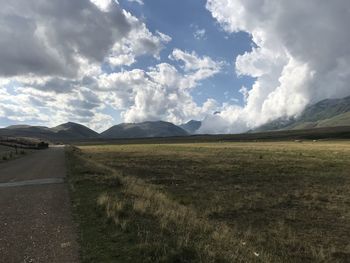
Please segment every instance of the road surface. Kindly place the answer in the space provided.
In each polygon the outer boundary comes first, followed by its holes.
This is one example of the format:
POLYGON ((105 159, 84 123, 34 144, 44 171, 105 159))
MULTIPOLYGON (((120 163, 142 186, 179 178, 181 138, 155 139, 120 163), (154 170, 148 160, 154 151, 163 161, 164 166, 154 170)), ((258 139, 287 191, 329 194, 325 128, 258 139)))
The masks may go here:
POLYGON ((64 147, 56 147, 46 150, 38 151, 25 157, 0 164, 0 262, 13 263, 41 262, 60 263, 74 263, 79 261, 78 252, 78 247, 76 240, 75 228, 71 216, 68 188, 64 181, 66 173, 64 151, 64 147))

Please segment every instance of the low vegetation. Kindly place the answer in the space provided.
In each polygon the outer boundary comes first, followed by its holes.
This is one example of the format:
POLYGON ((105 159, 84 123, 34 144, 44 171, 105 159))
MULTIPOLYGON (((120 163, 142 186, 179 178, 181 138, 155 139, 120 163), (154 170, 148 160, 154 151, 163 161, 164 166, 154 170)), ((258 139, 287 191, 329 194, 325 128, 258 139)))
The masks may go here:
POLYGON ((12 159, 17 158, 26 154, 30 151, 29 150, 21 149, 16 149, 12 147, 0 145, 0 162, 2 162, 7 161, 12 159))
POLYGON ((82 261, 87 262, 347 262, 350 257, 350 178, 349 174, 350 160, 350 142, 297 142, 161 144, 108 145, 86 146, 67 149, 67 159, 69 166, 69 177, 75 217, 79 225, 82 261))

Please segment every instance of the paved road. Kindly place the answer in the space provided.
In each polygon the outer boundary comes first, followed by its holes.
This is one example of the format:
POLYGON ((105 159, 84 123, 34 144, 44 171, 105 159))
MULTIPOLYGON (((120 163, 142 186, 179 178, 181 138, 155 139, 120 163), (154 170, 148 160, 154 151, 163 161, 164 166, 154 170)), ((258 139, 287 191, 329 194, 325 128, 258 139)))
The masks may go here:
POLYGON ((76 242, 75 229, 71 219, 70 205, 67 185, 63 183, 66 172, 63 147, 56 147, 46 150, 40 151, 19 159, 0 164, 0 262, 13 263, 41 262, 64 263, 73 263, 78 262, 78 246, 76 242))

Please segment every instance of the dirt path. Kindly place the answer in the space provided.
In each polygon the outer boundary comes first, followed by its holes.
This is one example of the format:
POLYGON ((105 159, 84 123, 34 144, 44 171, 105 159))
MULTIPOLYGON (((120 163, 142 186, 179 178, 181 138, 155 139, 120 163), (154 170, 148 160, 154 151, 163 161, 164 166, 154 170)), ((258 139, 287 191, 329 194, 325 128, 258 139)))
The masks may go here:
POLYGON ((78 262, 78 247, 70 211, 70 205, 67 186, 64 182, 64 178, 66 173, 65 167, 64 148, 59 147, 37 152, 23 158, 0 164, 0 262, 12 263, 35 262, 50 262, 69 263, 78 262))

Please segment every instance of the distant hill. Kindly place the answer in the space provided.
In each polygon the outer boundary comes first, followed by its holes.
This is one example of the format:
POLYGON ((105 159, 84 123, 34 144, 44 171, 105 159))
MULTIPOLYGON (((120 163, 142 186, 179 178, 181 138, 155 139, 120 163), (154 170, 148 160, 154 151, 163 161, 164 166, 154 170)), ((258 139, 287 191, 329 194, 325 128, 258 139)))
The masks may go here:
POLYGON ((92 138, 96 138, 100 135, 98 133, 94 131, 83 125, 71 122, 67 122, 67 123, 62 124, 52 128, 50 130, 56 133, 58 135, 56 136, 68 137, 73 139, 92 138))
POLYGON ((59 141, 80 140, 96 138, 131 138, 164 137, 183 136, 190 135, 185 130, 171 123, 162 121, 157 121, 153 122, 131 123, 125 123, 114 126, 100 134, 83 125, 71 122, 65 123, 52 128, 41 126, 17 125, 13 125, 3 129, 0 129, 0 136, 19 137, 35 138, 52 141, 59 141))
POLYGON ((92 138, 96 138, 100 135, 98 133, 80 124, 70 122, 62 124, 53 128, 50 128, 42 126, 17 125, 10 126, 6 128, 0 130, 0 136, 20 137, 37 138, 44 140, 53 140, 51 141, 64 140, 83 139, 92 138))
POLYGON ((197 130, 201 127, 202 123, 201 121, 192 120, 188 122, 179 126, 180 127, 186 131, 191 134, 195 134, 197 130))
POLYGON ((125 123, 116 125, 101 133, 101 138, 136 138, 157 137, 166 137, 181 136, 185 136, 189 134, 183 129, 171 123, 162 121, 156 121, 154 122, 130 123, 125 123))
POLYGON ((339 99, 330 99, 324 100, 312 105, 308 106, 298 117, 294 118, 281 118, 268 123, 254 130, 254 132, 268 131, 277 130, 286 130, 307 129, 327 127, 350 126, 350 96, 345 98, 339 99))
POLYGON ((20 137, 39 138, 47 140, 51 138, 52 138, 53 134, 51 130, 47 127, 38 126, 20 125, 13 125, 15 126, 10 126, 6 128, 2 129, 0 129, 0 136, 20 137))

